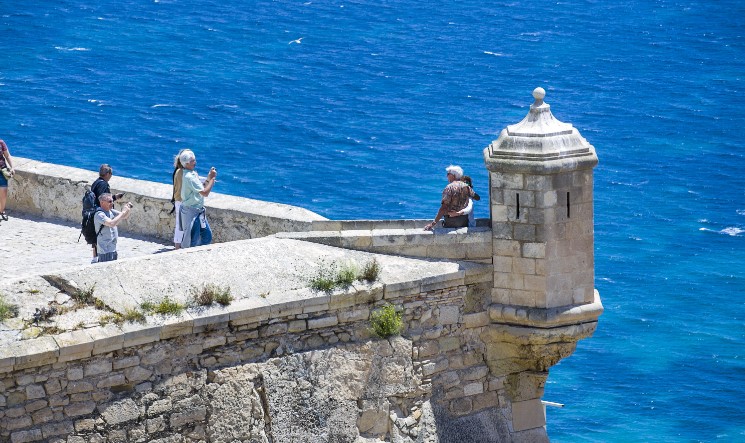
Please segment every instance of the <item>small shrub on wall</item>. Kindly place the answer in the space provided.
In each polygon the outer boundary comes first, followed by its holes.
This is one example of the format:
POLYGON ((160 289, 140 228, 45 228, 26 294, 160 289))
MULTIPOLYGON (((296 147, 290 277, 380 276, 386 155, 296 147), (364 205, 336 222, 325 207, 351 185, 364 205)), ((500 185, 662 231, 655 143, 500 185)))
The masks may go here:
POLYGON ((371 315, 371 326, 374 333, 381 338, 388 338, 400 334, 403 328, 402 314, 392 304, 388 304, 374 311, 371 315))

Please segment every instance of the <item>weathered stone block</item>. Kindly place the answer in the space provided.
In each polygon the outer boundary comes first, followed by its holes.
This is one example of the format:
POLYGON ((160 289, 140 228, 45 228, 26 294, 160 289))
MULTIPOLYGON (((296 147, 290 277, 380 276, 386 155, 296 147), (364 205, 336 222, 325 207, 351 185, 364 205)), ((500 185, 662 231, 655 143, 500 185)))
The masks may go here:
POLYGON ((124 357, 114 360, 112 364, 112 369, 117 370, 134 366, 138 365, 140 362, 140 358, 137 354, 132 356, 124 357))
POLYGON ((471 396, 483 393, 484 391, 484 387, 482 382, 474 382, 466 384, 463 388, 463 392, 465 396, 471 396))
POLYGON ((26 413, 31 413, 40 409, 45 408, 48 404, 49 403, 45 400, 38 400, 26 404, 25 409, 26 413))
POLYGON ((135 366, 124 370, 124 374, 127 380, 132 383, 138 383, 149 379, 153 372, 145 368, 139 366, 135 366))
POLYGON ((470 413, 473 409, 473 403, 471 399, 467 397, 462 398, 457 398, 451 401, 450 406, 450 411, 455 415, 462 416, 470 413))
POLYGON ((138 405, 132 399, 126 398, 111 403, 97 406, 97 408, 105 422, 112 426, 138 419, 140 417, 138 405))
POLYGON ((260 328, 260 337, 268 337, 286 333, 288 329, 288 324, 283 322, 279 323, 276 323, 260 328))
POLYGON ((177 429, 185 425, 197 422, 201 422, 205 420, 207 412, 206 407, 203 406, 199 406, 189 410, 177 413, 173 413, 170 417, 170 427, 177 429))
POLYGON ((74 432, 73 422, 69 421, 65 421, 63 422, 47 424, 42 426, 42 433, 44 438, 48 439, 55 436, 65 436, 74 432))
POLYGON ((106 373, 110 373, 112 369, 112 362, 109 360, 98 360, 92 362, 88 364, 84 367, 84 371, 85 377, 89 377, 106 373))
POLYGON ((545 419, 544 410, 541 402, 539 398, 525 401, 512 402, 512 406, 513 428, 515 432, 523 431, 529 429, 542 427, 546 424, 545 419))
POLYGON ((91 383, 84 381, 73 381, 68 384, 66 389, 68 394, 72 394, 93 391, 94 387, 91 383))
POLYGON ((66 416, 72 418, 92 413, 96 407, 96 403, 92 401, 85 402, 73 403, 65 407, 64 410, 66 416))
POLYGON ((331 315, 333 316, 329 316, 318 318, 308 320, 308 329, 314 329, 325 328, 337 325, 339 323, 338 319, 336 315, 331 315))
POLYGON ((38 441, 42 440, 45 437, 43 437, 41 429, 31 429, 33 430, 19 431, 11 434, 11 443, 24 443, 38 441))
POLYGON ((123 373, 117 373, 105 378, 104 378, 97 383, 96 387, 100 389, 108 388, 114 386, 126 384, 126 379, 123 373))
POLYGON ((35 385, 30 385, 26 386, 25 391, 27 401, 28 400, 44 398, 47 395, 42 385, 33 384, 35 385))
POLYGON ((76 432, 80 433, 93 431, 95 427, 95 419, 81 419, 74 422, 74 427, 76 432))

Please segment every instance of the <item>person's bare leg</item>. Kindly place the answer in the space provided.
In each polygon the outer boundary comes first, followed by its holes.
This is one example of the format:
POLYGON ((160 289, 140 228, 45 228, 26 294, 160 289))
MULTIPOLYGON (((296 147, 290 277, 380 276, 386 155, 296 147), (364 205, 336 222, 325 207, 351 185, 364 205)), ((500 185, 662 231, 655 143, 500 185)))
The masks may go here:
POLYGON ((6 187, 1 187, 0 190, 0 213, 4 213, 5 211, 7 200, 8 188, 6 187))

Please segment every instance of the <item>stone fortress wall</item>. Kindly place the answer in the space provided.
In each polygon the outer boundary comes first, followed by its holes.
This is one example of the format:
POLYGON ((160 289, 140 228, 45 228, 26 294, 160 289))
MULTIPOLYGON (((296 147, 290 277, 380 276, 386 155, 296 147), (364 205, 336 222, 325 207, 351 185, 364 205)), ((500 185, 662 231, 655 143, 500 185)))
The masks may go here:
MULTIPOLYGON (((292 238, 351 249, 419 257, 491 261, 491 237, 488 220, 479 220, 476 228, 456 230, 443 235, 434 236, 421 230, 428 220, 329 220, 318 214, 300 207, 233 196, 212 192, 205 202, 216 243, 263 237, 276 234, 284 238, 292 238)), ((15 211, 79 223, 82 195, 98 176, 97 171, 88 171, 76 168, 46 163, 14 156, 17 174, 9 190, 9 205, 15 211)), ((123 230, 172 242, 175 217, 170 212, 172 208, 170 201, 172 186, 164 184, 115 176, 109 182, 113 193, 125 192, 124 201, 133 201, 134 209, 130 218, 121 225, 123 230)))
MULTIPOLYGON (((332 221, 301 208, 213 194, 206 201, 218 244, 58 272, 35 279, 0 283, 0 292, 31 290, 54 297, 94 285, 101 305, 118 313, 155 297, 185 298, 184 287, 211 282, 229 285, 237 298, 228 308, 190 309, 176 317, 148 316, 146 323, 87 327, 15 343, 0 350, 0 440, 74 442, 134 441, 369 442, 547 442, 542 396, 549 368, 573 352, 577 341, 593 334, 603 307, 592 286, 592 168, 597 162, 593 148, 570 126, 554 120, 538 92, 525 121, 507 128, 483 154, 490 173, 491 218, 470 229, 422 231, 424 220, 332 221), (309 290, 306 276, 326 260, 364 262, 375 258, 382 266, 380 281, 323 294, 309 290), (389 302, 403 311, 404 330, 400 337, 382 340, 370 335, 370 313, 389 302), (559 197, 566 194, 566 204, 579 209, 572 220, 559 197)), ((83 186, 97 174, 19 158, 18 181, 11 188, 11 208, 77 222, 83 186)), ((165 239, 171 238, 170 186, 115 177, 110 185, 140 208, 123 228, 165 239)), ((102 314, 91 309, 92 319, 102 314)))

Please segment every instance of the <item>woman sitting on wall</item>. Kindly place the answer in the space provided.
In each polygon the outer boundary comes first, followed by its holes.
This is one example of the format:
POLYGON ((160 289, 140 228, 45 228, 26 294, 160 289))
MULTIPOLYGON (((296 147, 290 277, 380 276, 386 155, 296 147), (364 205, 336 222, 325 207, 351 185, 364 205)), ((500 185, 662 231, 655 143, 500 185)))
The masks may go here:
POLYGON ((7 221, 8 217, 5 211, 8 192, 8 181, 15 173, 10 153, 6 143, 0 139, 0 216, 1 219, 7 221))

